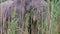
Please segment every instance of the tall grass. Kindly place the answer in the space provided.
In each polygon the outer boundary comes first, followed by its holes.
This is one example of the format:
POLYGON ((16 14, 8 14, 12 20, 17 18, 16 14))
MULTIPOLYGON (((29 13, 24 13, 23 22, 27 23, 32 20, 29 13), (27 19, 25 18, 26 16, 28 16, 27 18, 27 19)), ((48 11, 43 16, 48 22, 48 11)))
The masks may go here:
MULTIPOLYGON (((39 15, 40 10, 37 10, 38 11, 38 18, 37 18, 38 20, 37 21, 38 34, 60 34, 60 0, 52 0, 51 2, 50 0, 47 0, 46 5, 48 11, 48 13, 47 13, 46 19, 44 20, 44 22, 41 20, 41 18, 40 18, 41 16, 39 15), (42 22, 41 21, 42 21, 42 22)), ((11 20, 11 22, 10 22, 10 18, 8 19, 8 30, 6 34, 19 34, 18 32, 21 32, 22 31, 24 34, 29 34, 29 31, 28 30, 30 29, 28 27, 29 27, 29 23, 31 23, 29 22, 30 19, 28 18, 31 17, 32 18, 33 17, 33 11, 35 11, 33 10, 33 7, 31 7, 29 11, 30 11, 30 13, 26 13, 26 15, 25 15, 24 28, 23 27, 24 31, 20 27, 18 27, 18 21, 19 21, 19 18, 16 17, 17 13, 16 13, 16 7, 15 7, 13 12, 14 12, 14 19, 11 20)), ((43 8, 42 8, 42 11, 43 11, 43 8)), ((44 14, 42 13, 42 14, 44 14)), ((42 16, 43 17, 43 15, 42 16)), ((31 20, 32 21, 32 20, 31 20)), ((30 30, 31 30, 31 29, 30 30)))
POLYGON ((60 5, 60 0, 59 1, 57 0, 52 0, 51 3, 51 15, 52 19, 51 22, 52 20, 51 26, 51 30, 50 34, 60 34, 58 32, 60 20, 60 18, 57 18, 60 16, 58 16, 60 12, 59 8, 60 10, 60 8, 57 7, 60 7, 59 3, 60 5))

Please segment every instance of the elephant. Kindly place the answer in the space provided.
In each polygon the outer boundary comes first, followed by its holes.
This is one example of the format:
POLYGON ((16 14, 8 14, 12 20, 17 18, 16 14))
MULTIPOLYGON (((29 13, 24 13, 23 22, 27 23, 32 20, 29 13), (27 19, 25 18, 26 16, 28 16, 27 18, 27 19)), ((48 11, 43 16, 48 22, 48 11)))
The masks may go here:
MULTIPOLYGON (((7 24, 8 18, 10 17, 10 22, 12 19, 15 18, 13 14, 14 13, 14 9, 16 7, 16 13, 17 13, 16 17, 19 18, 18 24, 20 24, 19 27, 21 27, 22 28, 24 23, 23 21, 25 20, 25 14, 28 12, 30 13, 29 9, 30 10, 31 6, 34 8, 34 11, 33 12, 34 12, 34 14, 32 19, 33 19, 33 22, 34 20, 38 20, 34 18, 37 18, 37 16, 38 14, 36 9, 39 9, 40 10, 40 15, 42 15, 41 12, 45 12, 45 9, 43 9, 44 11, 41 10, 42 6, 46 7, 46 2, 44 0, 22 0, 22 1, 21 0, 7 0, 7 1, 0 4, 0 16, 1 18, 0 18, 0 23, 1 23, 0 26, 2 23, 5 23, 5 25, 3 24, 3 26, 6 26, 4 29, 6 32, 8 27, 9 27, 7 26, 8 24, 7 24), (20 19, 20 18, 22 18, 20 19), (22 20, 20 21, 20 20, 22 20)), ((40 16, 42 18, 42 16, 40 16)), ((36 23, 35 25, 37 25, 36 23)), ((31 16, 30 16, 31 17, 31 16)), ((44 18, 44 17, 43 18, 44 18)), ((44 19, 43 19, 44 20, 44 19)), ((33 25, 34 26, 34 25, 33 25)), ((1 27, 2 27, 2 26, 1 27)))

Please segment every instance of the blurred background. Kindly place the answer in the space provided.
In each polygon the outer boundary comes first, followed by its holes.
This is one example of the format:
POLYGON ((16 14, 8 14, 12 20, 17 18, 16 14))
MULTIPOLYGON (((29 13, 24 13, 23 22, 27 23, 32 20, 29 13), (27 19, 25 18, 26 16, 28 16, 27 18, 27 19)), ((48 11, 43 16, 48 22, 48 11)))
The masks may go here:
POLYGON ((0 34, 60 34, 60 0, 0 0, 0 34))

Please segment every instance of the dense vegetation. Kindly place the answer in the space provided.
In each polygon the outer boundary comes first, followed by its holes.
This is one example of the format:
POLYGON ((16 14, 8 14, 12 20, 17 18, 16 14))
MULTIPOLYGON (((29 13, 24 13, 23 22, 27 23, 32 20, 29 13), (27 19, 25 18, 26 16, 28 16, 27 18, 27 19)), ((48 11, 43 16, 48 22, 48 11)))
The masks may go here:
MULTIPOLYGON (((20 16, 20 13, 18 11, 20 11, 15 6, 14 9, 13 9, 14 11, 13 11, 13 18, 11 17, 11 15, 9 16, 8 17, 6 16, 6 18, 4 18, 5 21, 4 22, 2 22, 3 24, 2 24, 2 31, 1 31, 1 23, 0 23, 0 32, 1 34, 60 34, 60 0, 45 0, 45 2, 46 4, 42 3, 42 4, 45 4, 39 7, 39 8, 36 8, 32 6, 27 5, 25 6, 26 8, 25 8, 26 10, 25 10, 26 12, 21 12, 21 16, 20 16), (17 11, 19 14, 17 14, 17 11), (4 28, 7 28, 4 30, 4 28), (5 22, 7 22, 5 23, 5 22), (8 23, 6 24, 6 23, 8 23), (6 25, 4 26, 4 25, 6 25), (28 6, 28 7, 27 6, 28 6), (29 8, 30 7, 30 8, 29 8), (23 14, 24 13, 24 14, 23 14), (5 31, 6 30, 6 31, 5 31)), ((2 4, 5 1, 3 0, 2 4)), ((36 4, 37 7, 37 4, 36 4)), ((10 13, 10 12, 7 12, 10 13)), ((1 0, 0 1, 1 2, 1 0)), ((8 0, 7 1, 8 1, 8 0)), ((41 0, 42 1, 42 0, 41 0)), ((1 7, 0 8, 1 8, 1 7)), ((0 9, 1 10, 1 9, 0 9)), ((22 9, 21 9, 22 10, 22 9)), ((9 10, 8 11, 9 11, 9 10)), ((1 11, 0 11, 1 12, 1 11)), ((1 15, 1 14, 0 14, 1 15)), ((1 16, 0 16, 1 17, 1 16)), ((1 18, 0 18, 1 19, 1 18)))

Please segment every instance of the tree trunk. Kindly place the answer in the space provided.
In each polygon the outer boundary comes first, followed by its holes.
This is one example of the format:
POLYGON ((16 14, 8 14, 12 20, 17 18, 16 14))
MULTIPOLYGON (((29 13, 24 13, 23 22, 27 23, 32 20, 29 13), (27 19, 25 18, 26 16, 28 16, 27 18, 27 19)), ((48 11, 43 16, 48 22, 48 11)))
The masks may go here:
POLYGON ((48 21, 48 34, 50 34, 51 28, 51 9, 50 4, 50 0, 48 0, 48 19, 47 17, 48 21))

